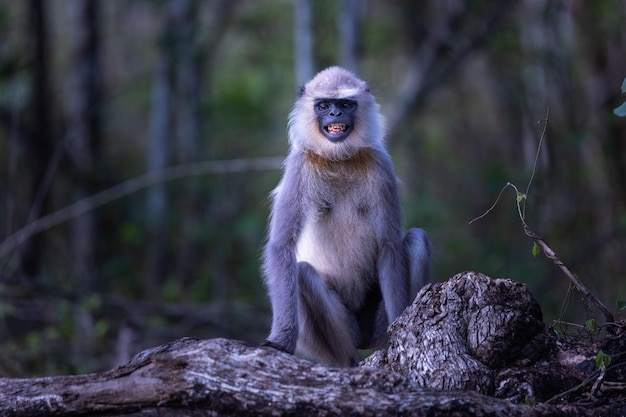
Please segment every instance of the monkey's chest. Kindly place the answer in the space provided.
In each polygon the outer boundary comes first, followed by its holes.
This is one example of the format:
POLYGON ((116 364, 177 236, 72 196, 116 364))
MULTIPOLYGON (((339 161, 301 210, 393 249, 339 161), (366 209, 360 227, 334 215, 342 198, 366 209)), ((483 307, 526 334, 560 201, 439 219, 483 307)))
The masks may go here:
POLYGON ((296 245, 296 257, 298 261, 305 261, 312 265, 324 280, 328 286, 336 290, 344 301, 356 307, 361 303, 371 282, 376 279, 376 261, 378 250, 375 215, 375 208, 365 200, 366 195, 357 191, 333 194, 330 198, 311 199, 310 206, 314 208, 306 214, 303 228, 296 245))

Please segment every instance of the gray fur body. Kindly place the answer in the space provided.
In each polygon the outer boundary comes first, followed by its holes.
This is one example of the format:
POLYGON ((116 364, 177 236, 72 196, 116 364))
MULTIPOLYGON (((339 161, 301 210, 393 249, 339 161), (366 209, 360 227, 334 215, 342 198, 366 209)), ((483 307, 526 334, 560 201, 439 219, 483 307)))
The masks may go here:
POLYGON ((383 145, 382 119, 377 105, 366 84, 345 70, 334 67, 322 72, 306 85, 290 116, 289 131, 291 149, 284 166, 284 175, 274 192, 268 242, 264 254, 264 271, 273 311, 272 330, 265 343, 293 354, 297 347, 305 353, 334 365, 347 366, 356 364, 360 359, 357 349, 381 346, 386 342, 386 328, 414 298, 417 290, 429 281, 430 246, 424 230, 412 228, 404 235, 398 187, 391 160, 383 145), (345 140, 334 143, 321 134, 313 113, 313 102, 325 98, 349 98, 358 102, 353 129, 345 140))

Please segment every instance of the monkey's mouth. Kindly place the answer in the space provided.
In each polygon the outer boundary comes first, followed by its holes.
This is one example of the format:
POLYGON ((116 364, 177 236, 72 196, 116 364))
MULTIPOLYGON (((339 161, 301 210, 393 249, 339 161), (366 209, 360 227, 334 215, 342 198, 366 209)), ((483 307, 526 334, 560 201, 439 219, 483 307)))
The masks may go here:
POLYGON ((350 126, 344 123, 332 123, 324 127, 324 129, 329 135, 334 136, 340 136, 346 133, 350 130, 350 126))

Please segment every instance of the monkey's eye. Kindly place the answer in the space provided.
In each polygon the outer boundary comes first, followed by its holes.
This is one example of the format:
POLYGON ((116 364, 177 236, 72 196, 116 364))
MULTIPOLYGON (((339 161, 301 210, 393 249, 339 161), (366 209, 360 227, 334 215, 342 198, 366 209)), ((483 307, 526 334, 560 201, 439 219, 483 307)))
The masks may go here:
POLYGON ((327 102, 318 102, 316 106, 318 111, 325 111, 329 109, 330 108, 330 104, 327 102))
POLYGON ((345 110, 348 110, 353 108, 355 104, 354 102, 350 101, 343 101, 341 104, 341 108, 345 110))

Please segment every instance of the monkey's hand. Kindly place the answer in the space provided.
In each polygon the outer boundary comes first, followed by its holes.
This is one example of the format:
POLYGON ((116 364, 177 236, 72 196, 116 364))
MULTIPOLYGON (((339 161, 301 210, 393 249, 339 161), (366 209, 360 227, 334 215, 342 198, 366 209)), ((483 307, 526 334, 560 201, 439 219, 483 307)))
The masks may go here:
POLYGON ((265 347, 270 347, 275 349, 289 354, 293 354, 293 351, 290 351, 285 347, 267 339, 260 343, 260 346, 265 347))

